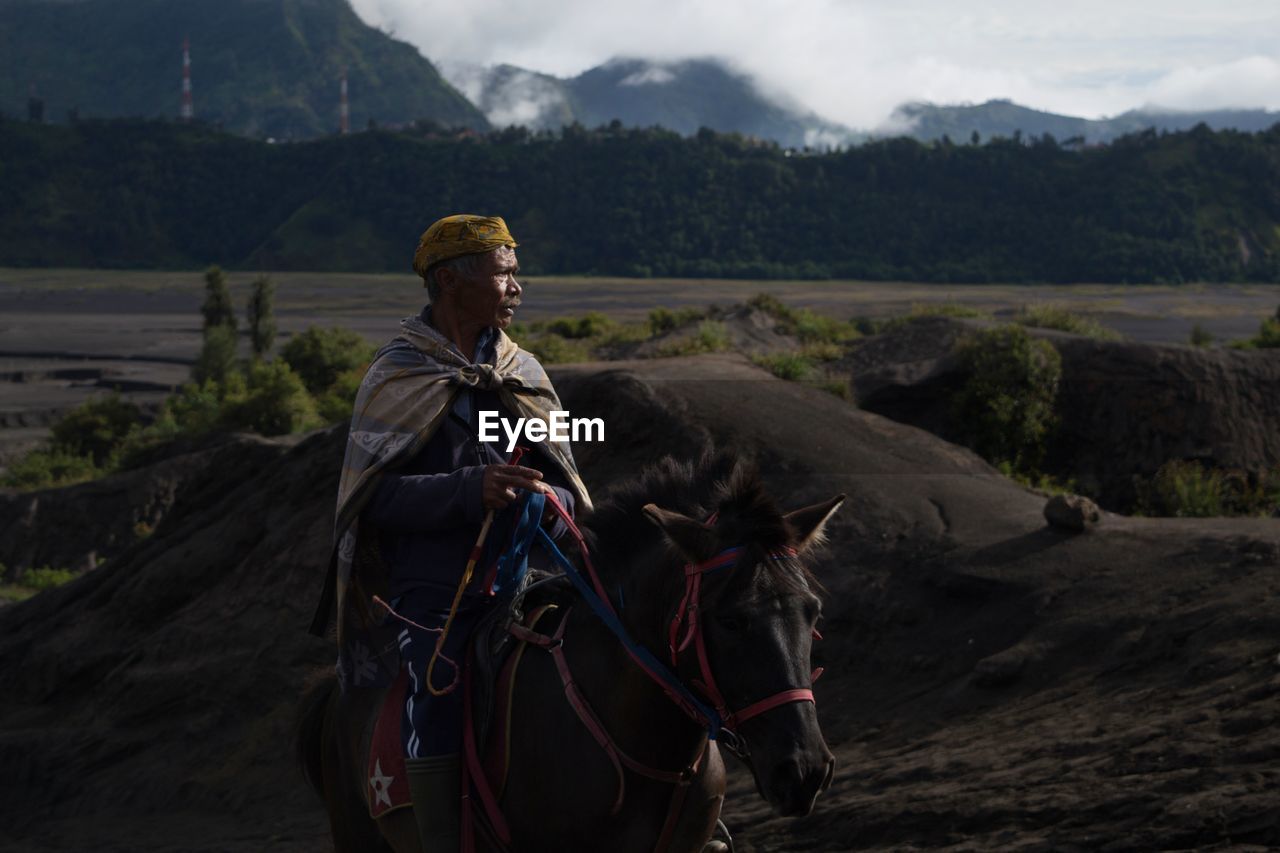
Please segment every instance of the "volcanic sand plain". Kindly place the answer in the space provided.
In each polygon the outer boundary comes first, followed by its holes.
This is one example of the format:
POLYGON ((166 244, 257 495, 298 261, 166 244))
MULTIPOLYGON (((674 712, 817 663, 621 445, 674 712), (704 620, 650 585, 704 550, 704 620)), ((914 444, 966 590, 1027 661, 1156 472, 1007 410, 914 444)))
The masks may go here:
MULTIPOLYGON (((114 389, 141 404, 154 406, 186 379, 201 342, 202 272, 103 270, 0 269, 0 465, 44 438, 59 415, 93 395, 114 389)), ((518 321, 534 321, 597 310, 617 320, 640 320, 656 307, 679 308, 742 303, 755 294, 769 292, 794 308, 808 308, 839 319, 900 317, 920 305, 952 304, 1005 318, 1032 304, 1055 304, 1092 318, 1135 341, 1185 343, 1197 323, 1220 342, 1249 337, 1280 302, 1280 285, 1013 285, 970 285, 843 281, 774 281, 528 277, 518 321)), ((276 286, 275 311, 282 340, 313 325, 350 327, 377 345, 395 334, 397 319, 417 312, 426 300, 420 280, 410 274, 270 273, 276 286)), ((242 312, 257 272, 228 272, 227 277, 235 306, 242 312)))

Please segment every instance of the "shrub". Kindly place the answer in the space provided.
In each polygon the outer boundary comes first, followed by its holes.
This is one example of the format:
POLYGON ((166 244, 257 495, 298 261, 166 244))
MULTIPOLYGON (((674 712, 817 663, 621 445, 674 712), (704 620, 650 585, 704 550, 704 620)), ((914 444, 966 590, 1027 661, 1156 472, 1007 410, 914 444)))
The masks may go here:
POLYGON ((1117 340, 1122 337, 1116 332, 1103 326, 1094 319, 1081 316, 1072 312, 1063 306, 1051 303, 1042 303, 1024 307, 1014 321, 1022 326, 1052 329, 1085 336, 1101 340, 1117 340))
POLYGON ((599 336, 605 333, 614 323, 601 312, 588 312, 581 316, 556 318, 543 323, 544 330, 567 339, 582 339, 599 336))
POLYGON ((354 402, 364 375, 363 368, 356 368, 340 374, 332 385, 316 399, 316 408, 321 419, 328 423, 348 422, 352 417, 354 402))
POLYGON ((1240 471, 1226 471, 1206 466, 1194 460, 1171 460, 1160 467, 1151 479, 1136 481, 1138 513, 1147 515, 1181 517, 1248 516, 1280 516, 1280 468, 1251 474, 1240 471))
POLYGON ((790 330, 804 343, 840 343, 859 338, 860 334, 852 323, 838 320, 819 314, 808 309, 801 309, 794 312, 794 319, 790 330))
POLYGON ((724 322, 715 320, 704 320, 699 323, 697 332, 693 339, 697 346, 699 352, 715 352, 729 349, 731 345, 728 329, 724 322))
POLYGON ((659 307, 649 312, 647 320, 649 331, 653 337, 679 328, 705 318, 707 312, 696 308, 684 308, 677 311, 672 311, 664 307, 659 307))
POLYGON ((31 451, 9 467, 1 482, 8 487, 26 490, 68 485, 89 480, 100 474, 90 455, 79 455, 58 449, 45 447, 31 451))
POLYGON ((1171 460, 1160 467, 1152 479, 1139 489, 1139 507, 1144 514, 1177 517, 1210 517, 1223 515, 1225 482, 1221 472, 1209 469, 1194 461, 1171 460))
POLYGON ((46 566, 38 568, 31 568, 24 571, 18 581, 20 585, 39 591, 64 585, 72 580, 77 576, 75 572, 64 568, 57 569, 46 566))
POLYGON ((840 343, 862 336, 853 323, 834 319, 808 309, 792 309, 771 294, 761 293, 749 298, 747 305, 768 314, 778 322, 777 330, 781 333, 796 336, 804 343, 840 343))
POLYGON ((794 320, 794 311, 771 293, 762 292, 753 296, 748 300, 747 305, 768 314, 781 322, 790 322, 794 320))
POLYGON ((910 317, 938 317, 967 318, 988 318, 989 314, 972 307, 951 301, 936 303, 913 303, 910 310, 910 317))
POLYGON ((590 347, 579 340, 569 340, 556 334, 546 333, 530 341, 525 347, 537 357, 540 362, 547 364, 586 361, 591 360, 592 354, 590 347))
POLYGON ((277 360, 270 362, 258 362, 251 366, 243 390, 228 391, 222 402, 221 426, 234 429, 249 429, 265 436, 282 435, 300 431, 318 425, 319 419, 315 404, 303 382, 284 361, 277 360))
POLYGON ((1259 333, 1253 340, 1255 346, 1259 348, 1280 348, 1280 316, 1265 319, 1261 325, 1259 333))
POLYGON ((1191 345, 1199 347, 1207 347, 1213 342, 1214 338, 1212 334, 1200 323, 1196 323, 1190 332, 1189 341, 1191 345))
POLYGON ((304 332, 291 338, 281 350, 280 357, 304 383, 307 390, 314 394, 322 393, 335 383, 341 374, 366 365, 372 358, 374 350, 358 333, 339 327, 324 328, 310 327, 304 332))
POLYGON ((811 378, 813 371, 813 365, 811 361, 798 353, 785 352, 752 357, 752 361, 782 379, 793 381, 805 380, 811 378))
POLYGON ((69 412, 52 427, 52 447, 71 456, 89 456, 96 467, 105 465, 131 430, 140 424, 141 412, 137 406, 123 399, 116 393, 87 401, 69 412))
POLYGON ((979 332, 959 343, 958 353, 967 378, 954 396, 953 403, 960 428, 970 446, 992 463, 1009 462, 1016 471, 1033 472, 1043 455, 1046 440, 1056 423, 1054 406, 1061 374, 1061 357, 1048 341, 1032 339, 1024 329, 1016 326, 1002 326, 979 332))
POLYGON ((828 378, 817 381, 816 386, 820 389, 832 394, 846 401, 852 401, 853 395, 848 379, 828 378))
POLYGON ((237 335, 233 327, 225 325, 207 327, 204 333, 202 348, 192 371, 192 377, 198 384, 208 381, 223 382, 236 368, 237 335))

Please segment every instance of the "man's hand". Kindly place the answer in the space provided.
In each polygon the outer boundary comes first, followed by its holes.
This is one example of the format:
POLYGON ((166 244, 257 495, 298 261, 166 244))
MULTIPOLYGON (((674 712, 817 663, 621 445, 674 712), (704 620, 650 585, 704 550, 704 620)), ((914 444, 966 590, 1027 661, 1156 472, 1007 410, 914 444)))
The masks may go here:
POLYGON ((501 510, 515 500, 519 489, 544 493, 550 489, 541 481, 543 474, 536 469, 519 466, 491 464, 485 467, 482 479, 482 502, 485 509, 492 510, 501 510))

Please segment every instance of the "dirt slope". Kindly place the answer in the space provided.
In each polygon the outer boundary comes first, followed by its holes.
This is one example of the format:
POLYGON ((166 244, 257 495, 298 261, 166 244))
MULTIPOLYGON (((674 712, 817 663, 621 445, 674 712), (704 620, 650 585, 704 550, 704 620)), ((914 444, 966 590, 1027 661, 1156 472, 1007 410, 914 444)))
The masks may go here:
MULTIPOLYGON (((827 673, 817 686, 820 717, 839 762, 835 784, 807 820, 774 820, 738 772, 727 817, 744 849, 1142 849, 1232 844, 1279 845, 1280 735, 1272 724, 1280 705, 1280 524, 1272 520, 1141 520, 1107 516, 1095 532, 1075 537, 1045 527, 1041 499, 1000 477, 974 455, 921 431, 855 409, 829 394, 770 377, 736 356, 561 367, 556 383, 573 415, 606 418, 606 443, 577 449, 587 480, 598 492, 663 451, 692 452, 705 440, 755 453, 783 502, 795 506, 842 490, 850 495, 818 570, 830 593, 818 656, 827 673)), ((330 648, 302 632, 322 576, 342 435, 333 431, 221 463, 207 494, 174 503, 152 534, 81 580, 0 613, 0 848, 20 850, 325 850, 323 819, 287 756, 287 730, 306 666, 328 662, 330 648)))

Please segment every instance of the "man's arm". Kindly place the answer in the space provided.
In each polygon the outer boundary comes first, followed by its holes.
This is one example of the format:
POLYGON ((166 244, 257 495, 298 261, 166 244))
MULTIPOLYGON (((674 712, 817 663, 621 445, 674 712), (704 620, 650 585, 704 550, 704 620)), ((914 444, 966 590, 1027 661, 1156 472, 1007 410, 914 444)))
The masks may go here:
MULTIPOLYGON (((542 473, 536 469, 507 465, 492 464, 481 466, 467 466, 448 473, 434 474, 387 474, 383 476, 365 512, 365 517, 382 530, 393 533, 420 533, 452 528, 464 524, 479 524, 488 509, 500 510, 514 500, 519 490, 540 490, 542 473)), ((566 507, 572 511, 572 495, 566 507)))
POLYGON ((448 473, 432 474, 384 474, 364 511, 364 517, 383 531, 402 534, 437 531, 465 524, 479 524, 483 518, 485 510, 482 500, 484 466, 467 466, 448 473))

